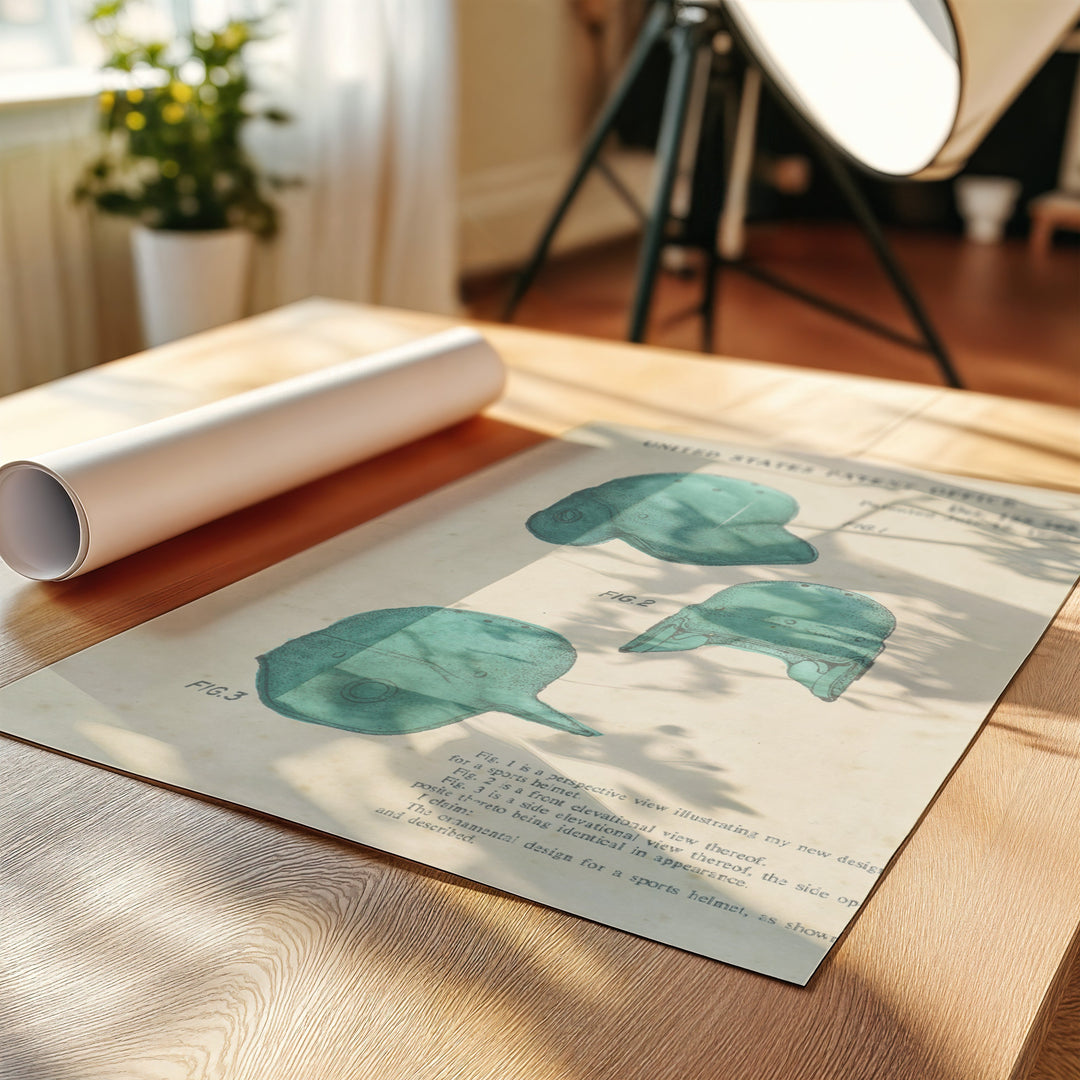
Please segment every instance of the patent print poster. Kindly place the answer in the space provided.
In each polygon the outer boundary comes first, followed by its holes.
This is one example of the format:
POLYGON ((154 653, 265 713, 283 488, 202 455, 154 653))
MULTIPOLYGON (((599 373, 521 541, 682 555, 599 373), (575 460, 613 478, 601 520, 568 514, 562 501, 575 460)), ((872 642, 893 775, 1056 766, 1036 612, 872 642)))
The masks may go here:
POLYGON ((1064 599, 1077 576, 1080 533, 1078 499, 1058 492, 990 486, 854 463, 742 449, 671 437, 595 429, 525 454, 14 684, 0 695, 4 729, 37 742, 372 845, 612 926, 803 985, 850 920, 1064 599))

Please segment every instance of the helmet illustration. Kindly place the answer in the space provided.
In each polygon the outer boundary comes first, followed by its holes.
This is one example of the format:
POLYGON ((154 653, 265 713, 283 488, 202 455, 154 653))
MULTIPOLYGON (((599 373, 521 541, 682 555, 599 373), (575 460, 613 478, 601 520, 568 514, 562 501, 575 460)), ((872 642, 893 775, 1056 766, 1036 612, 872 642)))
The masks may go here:
POLYGON ((662 561, 695 565, 781 565, 809 563, 818 557, 813 546, 782 528, 798 511, 797 500, 782 492, 756 483, 703 473, 659 473, 618 478, 577 492, 534 514, 525 522, 528 530, 540 539, 553 544, 587 546, 618 539, 662 561))
POLYGON ((263 703, 286 717, 368 734, 393 735, 433 729, 489 711, 502 712, 568 732, 591 736, 599 733, 538 700, 537 693, 572 667, 577 655, 569 641, 551 630, 507 617, 462 610, 428 606, 376 610, 347 617, 321 630, 288 641, 258 658, 257 691, 263 703))
POLYGON ((870 667, 897 623, 890 610, 864 594, 809 582, 768 581, 737 584, 721 591, 699 605, 688 605, 620 648, 622 652, 684 651, 707 645, 723 645, 776 657, 788 665, 787 674, 824 701, 834 701, 870 667))

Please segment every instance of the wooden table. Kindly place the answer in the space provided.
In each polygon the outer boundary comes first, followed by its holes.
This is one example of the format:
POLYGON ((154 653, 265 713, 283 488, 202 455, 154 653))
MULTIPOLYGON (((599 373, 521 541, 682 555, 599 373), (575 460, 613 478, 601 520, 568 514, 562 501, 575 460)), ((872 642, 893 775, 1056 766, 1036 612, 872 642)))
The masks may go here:
MULTIPOLYGON (((1060 1011, 1080 927, 1080 601, 1072 596, 850 930, 805 990, 625 934, 385 855, 110 772, 9 739, 0 739, 0 1077, 24 1080, 220 1077, 236 1080, 354 1078, 446 1080, 684 1080, 706 1078, 965 1080, 1026 1076, 1077 1076, 1070 1013, 1060 1011), (1060 1025, 1038 1058, 1054 1014, 1060 1025)), ((39 585, 0 571, 0 682, 6 682, 244 576, 467 472, 584 421, 603 420, 1048 486, 1080 490, 1080 414, 1064 409, 924 386, 822 374, 490 326, 484 329, 511 369, 508 393, 484 417, 236 514, 72 582, 39 585)), ((0 455, 14 457, 130 425, 443 328, 447 319, 322 301, 309 301, 0 400, 0 455)))

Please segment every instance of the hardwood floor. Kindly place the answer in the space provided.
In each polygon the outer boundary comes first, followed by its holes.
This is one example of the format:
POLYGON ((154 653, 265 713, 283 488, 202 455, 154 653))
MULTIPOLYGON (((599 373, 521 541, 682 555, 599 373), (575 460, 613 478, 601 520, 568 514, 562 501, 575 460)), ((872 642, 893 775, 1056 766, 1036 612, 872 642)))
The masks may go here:
MULTIPOLYGON (((892 230, 890 239, 968 389, 1080 407, 1080 245, 1061 241, 1043 258, 1033 255, 1022 238, 988 246, 972 244, 953 234, 892 230)), ((735 271, 724 272, 718 290, 717 325, 713 352, 740 357, 921 382, 941 381, 935 362, 926 354, 877 337, 735 271)), ((900 303, 857 228, 844 224, 786 223, 750 225, 746 253, 765 268, 908 334, 911 326, 900 303)), ((638 240, 630 238, 547 262, 513 320, 523 326, 624 340, 636 273, 638 240)), ((647 341, 658 346, 700 350, 700 274, 682 275, 664 271, 657 283, 647 341)), ((466 283, 466 309, 473 317, 498 320, 512 276, 502 275, 466 283)))

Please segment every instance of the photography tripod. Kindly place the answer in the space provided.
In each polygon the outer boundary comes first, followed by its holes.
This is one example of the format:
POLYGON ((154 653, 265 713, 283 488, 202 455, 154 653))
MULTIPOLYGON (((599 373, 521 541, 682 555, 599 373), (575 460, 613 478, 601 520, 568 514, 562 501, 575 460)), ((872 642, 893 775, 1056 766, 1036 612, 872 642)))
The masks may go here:
POLYGON ((634 204, 645 224, 627 336, 632 343, 644 341, 662 248, 667 244, 703 248, 705 263, 701 309, 704 351, 712 351, 718 271, 728 266, 894 342, 931 354, 947 386, 963 386, 945 348, 882 231, 874 213, 838 152, 792 109, 793 116, 841 192, 920 336, 912 338, 878 321, 789 282, 740 256, 717 250, 716 233, 723 214, 739 213, 748 170, 746 114, 742 110, 745 71, 753 62, 744 49, 718 53, 712 42, 724 30, 738 43, 725 15, 723 0, 653 0, 618 81, 593 126, 575 170, 516 283, 504 310, 504 319, 510 320, 543 264, 558 227, 591 169, 597 165, 624 199, 630 196, 598 160, 602 148, 615 125, 619 112, 639 79, 652 50, 667 39, 671 54, 671 65, 656 145, 656 180, 651 210, 647 214, 634 204), (681 224, 671 213, 672 196, 684 145, 688 111, 695 82, 711 76, 722 94, 724 120, 721 182, 714 184, 702 216, 712 225, 696 241, 679 232, 681 224))

